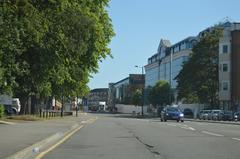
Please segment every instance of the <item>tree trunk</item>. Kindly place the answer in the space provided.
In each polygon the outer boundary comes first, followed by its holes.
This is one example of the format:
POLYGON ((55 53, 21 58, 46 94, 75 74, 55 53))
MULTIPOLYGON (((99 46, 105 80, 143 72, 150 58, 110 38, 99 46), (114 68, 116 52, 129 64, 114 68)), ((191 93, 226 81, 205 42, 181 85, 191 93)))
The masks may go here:
POLYGON ((31 97, 31 114, 34 115, 35 114, 36 106, 37 102, 36 97, 37 96, 33 95, 31 97))
POLYGON ((25 97, 21 97, 19 98, 21 106, 20 113, 21 115, 26 114, 27 110, 27 98, 25 97))

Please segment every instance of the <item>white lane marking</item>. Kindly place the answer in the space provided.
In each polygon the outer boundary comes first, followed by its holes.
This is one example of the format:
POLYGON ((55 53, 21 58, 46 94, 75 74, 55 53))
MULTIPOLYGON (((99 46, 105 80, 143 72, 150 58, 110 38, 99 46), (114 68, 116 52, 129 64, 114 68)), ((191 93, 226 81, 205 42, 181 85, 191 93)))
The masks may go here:
POLYGON ((197 130, 191 127, 181 127, 181 128, 194 131, 197 130))
POLYGON ((149 120, 143 119, 137 119, 135 120, 142 121, 149 122, 149 120))
POLYGON ((87 121, 81 121, 81 123, 87 123, 87 121))
POLYGON ((215 136, 222 137, 225 135, 219 134, 218 134, 206 131, 202 131, 202 133, 215 136))
POLYGON ((190 130, 194 131, 197 130, 191 127, 189 127, 190 130))
POLYGON ((178 125, 172 124, 166 124, 169 126, 176 126, 178 125))
POLYGON ((195 124, 202 125, 209 125, 206 123, 197 123, 195 124))
POLYGON ((240 138, 231 138, 234 140, 240 141, 240 138))

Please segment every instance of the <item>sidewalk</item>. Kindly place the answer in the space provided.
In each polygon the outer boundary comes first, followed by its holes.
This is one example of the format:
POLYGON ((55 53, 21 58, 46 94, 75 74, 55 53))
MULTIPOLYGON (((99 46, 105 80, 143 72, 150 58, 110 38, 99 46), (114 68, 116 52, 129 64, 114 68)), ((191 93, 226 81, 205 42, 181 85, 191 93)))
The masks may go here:
POLYGON ((185 118, 184 120, 186 121, 197 122, 201 122, 214 123, 227 124, 240 125, 240 122, 238 121, 221 121, 207 120, 192 119, 185 118))
MULTIPOLYGON (((141 115, 139 116, 134 116, 131 114, 122 114, 118 113, 120 114, 115 114, 115 117, 124 118, 131 118, 140 119, 144 119, 159 120, 160 122, 160 117, 146 115, 142 116, 141 115)), ((201 122, 214 123, 227 124, 240 125, 240 123, 238 120, 237 122, 233 121, 222 121, 206 120, 192 119, 190 118, 184 118, 185 121, 197 122, 201 122)))
POLYGON ((2 120, 0 120, 0 124, 3 124, 14 125, 15 123, 2 120))
MULTIPOLYGON (((76 126, 81 124, 81 121, 85 121, 89 119, 91 116, 82 114, 79 114, 78 117, 72 116, 68 116, 64 117, 61 119, 55 119, 43 121, 36 121, 16 123, 11 125, 7 124, 0 124, 0 157, 4 159, 34 144, 44 140, 44 139, 48 139, 43 142, 48 142, 52 140, 58 140, 67 132, 75 128, 76 128, 76 126)), ((32 150, 33 152, 36 151, 40 151, 38 150, 32 150)), ((20 155, 19 158, 21 158, 20 155)), ((43 143, 38 143, 41 144, 43 143)))

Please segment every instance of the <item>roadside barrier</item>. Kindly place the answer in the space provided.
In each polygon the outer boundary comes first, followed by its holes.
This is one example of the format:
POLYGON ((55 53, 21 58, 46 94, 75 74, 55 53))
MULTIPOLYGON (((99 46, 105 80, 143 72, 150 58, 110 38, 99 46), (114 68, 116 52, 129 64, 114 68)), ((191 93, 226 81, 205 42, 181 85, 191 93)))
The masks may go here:
MULTIPOLYGON (((61 116, 61 111, 59 110, 50 110, 40 109, 39 112, 39 117, 42 118, 57 117, 61 116)), ((64 112, 63 115, 66 116, 72 116, 73 114, 73 112, 64 112)))

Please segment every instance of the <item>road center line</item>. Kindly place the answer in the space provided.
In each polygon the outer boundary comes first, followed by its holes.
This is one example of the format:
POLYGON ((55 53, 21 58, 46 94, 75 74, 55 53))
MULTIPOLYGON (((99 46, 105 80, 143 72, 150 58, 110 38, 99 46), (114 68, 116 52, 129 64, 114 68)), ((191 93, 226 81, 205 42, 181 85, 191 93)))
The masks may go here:
POLYGON ((215 136, 222 137, 225 135, 219 134, 218 134, 206 131, 202 131, 202 133, 215 136))
POLYGON ((234 140, 240 141, 240 138, 231 138, 234 140))
POLYGON ((40 159, 46 155, 48 153, 60 145, 69 138, 75 133, 83 127, 83 125, 82 125, 78 127, 64 137, 58 142, 56 143, 48 149, 38 154, 35 159, 40 159))
POLYGON ((177 126, 174 124, 166 124, 169 126, 177 126))
POLYGON ((181 127, 181 128, 194 131, 197 130, 191 127, 181 127))

